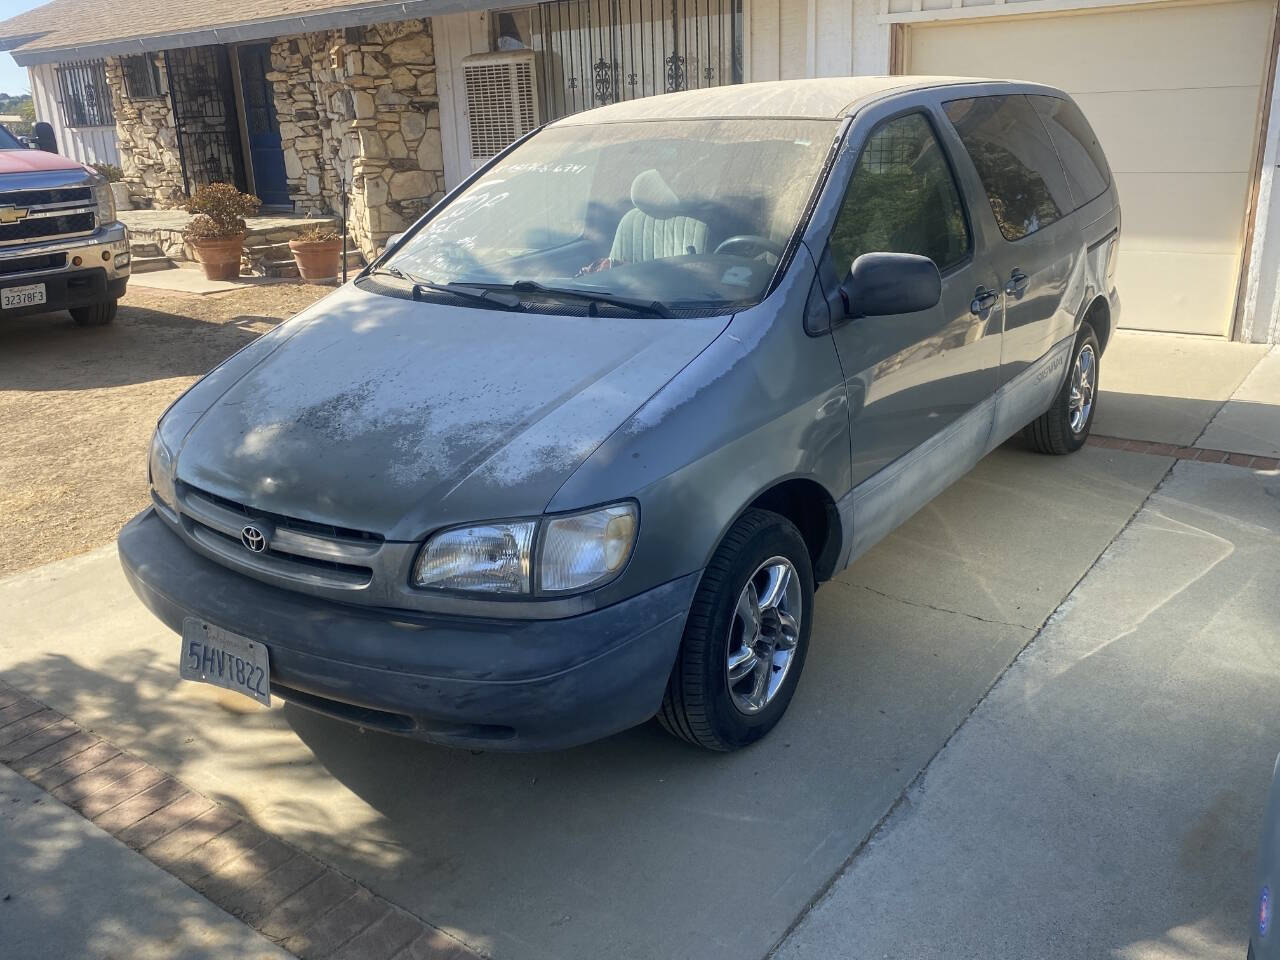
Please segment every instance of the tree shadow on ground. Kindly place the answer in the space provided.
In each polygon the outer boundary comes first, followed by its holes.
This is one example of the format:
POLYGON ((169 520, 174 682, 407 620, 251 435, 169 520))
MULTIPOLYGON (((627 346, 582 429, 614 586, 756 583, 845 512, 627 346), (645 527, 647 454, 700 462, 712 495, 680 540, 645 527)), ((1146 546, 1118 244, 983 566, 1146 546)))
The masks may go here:
POLYGON ((225 321, 209 321, 143 307, 121 305, 116 323, 100 328, 79 328, 66 314, 44 315, 7 320, 0 325, 0 391, 49 391, 105 388, 203 374, 281 321, 277 317, 244 314, 225 321))

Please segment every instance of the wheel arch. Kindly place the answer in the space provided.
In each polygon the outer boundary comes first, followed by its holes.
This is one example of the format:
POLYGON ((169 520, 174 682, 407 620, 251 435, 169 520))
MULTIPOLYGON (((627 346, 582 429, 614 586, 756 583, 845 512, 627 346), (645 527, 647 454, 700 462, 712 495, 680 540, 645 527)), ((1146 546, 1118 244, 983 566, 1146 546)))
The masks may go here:
POLYGON ((734 518, 733 523, 747 510, 753 508, 765 509, 784 516, 797 527, 808 548, 813 569, 815 583, 830 579, 834 574, 843 542, 841 520, 834 498, 822 484, 810 477, 791 477, 777 482, 757 494, 734 518))
POLYGON ((1087 306, 1081 318, 1082 322, 1088 322, 1093 329, 1098 340, 1100 353, 1104 353, 1112 331, 1111 312, 1110 305, 1105 296, 1097 295, 1087 306))

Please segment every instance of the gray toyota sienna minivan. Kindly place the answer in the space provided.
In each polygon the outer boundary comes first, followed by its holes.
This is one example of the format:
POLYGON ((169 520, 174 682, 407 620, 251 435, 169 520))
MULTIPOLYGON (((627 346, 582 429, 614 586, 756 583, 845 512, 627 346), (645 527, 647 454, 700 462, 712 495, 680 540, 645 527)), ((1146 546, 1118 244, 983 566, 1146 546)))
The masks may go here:
POLYGON ((1068 454, 1083 445, 1095 411, 1100 357, 1119 314, 1113 278, 1121 213, 1104 155, 1082 113, 1062 91, 1025 83, 896 76, 735 85, 624 102, 564 118, 518 141, 443 200, 350 283, 233 356, 179 397, 158 423, 149 457, 153 504, 120 532, 119 551, 133 589, 181 637, 180 674, 270 702, 272 696, 372 729, 483 749, 561 748, 607 735, 657 716, 668 731, 709 749, 732 750, 764 736, 782 717, 799 682, 812 629, 815 585, 835 574, 1017 431, 1043 453, 1068 454))

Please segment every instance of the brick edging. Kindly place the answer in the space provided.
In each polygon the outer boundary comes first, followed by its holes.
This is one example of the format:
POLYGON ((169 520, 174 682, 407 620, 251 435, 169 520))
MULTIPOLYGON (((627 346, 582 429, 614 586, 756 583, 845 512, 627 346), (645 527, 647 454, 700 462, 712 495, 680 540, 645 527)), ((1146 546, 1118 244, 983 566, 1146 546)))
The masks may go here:
POLYGON ((1112 449, 1169 457, 1207 463, 1224 463, 1228 465, 1260 470, 1280 470, 1280 459, 1234 452, 1148 441, 1096 435, 1091 435, 1087 441, 1089 445, 1112 449))
POLYGON ((479 955, 449 935, 369 891, 365 887, 181 783, 158 768, 128 754, 54 710, 0 681, 0 761, 269 939, 304 960, 479 960, 479 955))

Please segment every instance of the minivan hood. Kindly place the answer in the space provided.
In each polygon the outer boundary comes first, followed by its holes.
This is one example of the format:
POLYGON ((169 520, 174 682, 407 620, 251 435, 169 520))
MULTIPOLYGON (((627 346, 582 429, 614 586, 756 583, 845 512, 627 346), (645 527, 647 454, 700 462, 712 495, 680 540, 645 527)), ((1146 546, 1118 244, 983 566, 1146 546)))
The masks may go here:
MULTIPOLYGON (((686 319, 563 317, 413 302, 347 286, 298 317, 276 346, 213 399, 207 391, 192 391, 170 414, 194 423, 177 453, 177 476, 183 482, 264 511, 411 541, 449 523, 540 514, 562 483, 608 435, 724 330, 728 316, 686 319), (204 412, 180 409, 189 397, 211 403, 204 412)), ((600 500, 622 494, 603 490, 600 500)))

